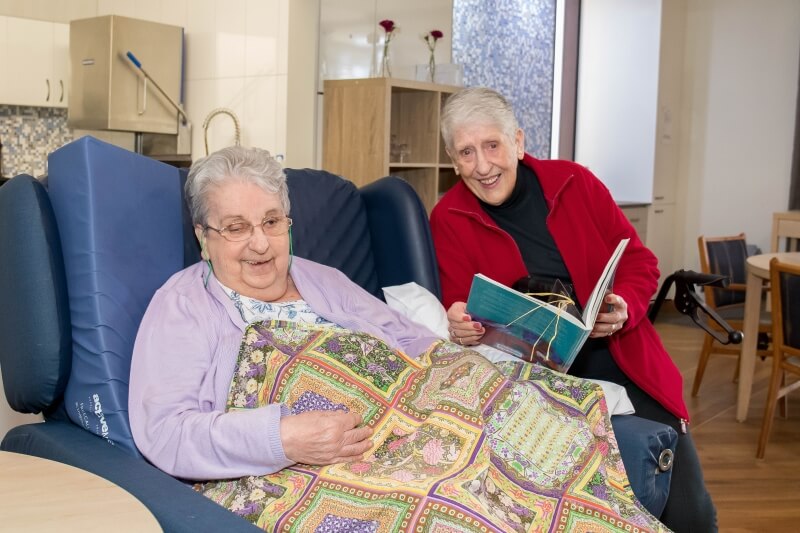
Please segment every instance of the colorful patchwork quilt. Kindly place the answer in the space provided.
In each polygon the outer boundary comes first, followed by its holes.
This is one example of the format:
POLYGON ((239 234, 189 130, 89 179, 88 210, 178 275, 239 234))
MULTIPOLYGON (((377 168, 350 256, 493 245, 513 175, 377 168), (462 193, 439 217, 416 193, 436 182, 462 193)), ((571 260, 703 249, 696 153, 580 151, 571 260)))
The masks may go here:
POLYGON ((362 461, 319 467, 299 464, 270 475, 199 483, 194 488, 225 507, 268 531, 337 532, 530 532, 667 531, 635 499, 628 483, 599 387, 591 383, 524 362, 495 365, 476 352, 446 341, 435 343, 418 359, 409 358, 371 335, 292 322, 274 321, 251 324, 245 332, 228 400, 228 410, 251 409, 272 403, 285 403, 294 414, 312 410, 351 410, 359 413, 374 430, 374 447, 362 461))

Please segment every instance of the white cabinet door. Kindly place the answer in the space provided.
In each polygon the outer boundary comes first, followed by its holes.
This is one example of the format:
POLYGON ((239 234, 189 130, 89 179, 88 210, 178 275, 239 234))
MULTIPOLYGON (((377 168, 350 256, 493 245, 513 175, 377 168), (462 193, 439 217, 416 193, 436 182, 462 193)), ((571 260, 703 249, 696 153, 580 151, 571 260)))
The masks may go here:
MULTIPOLYGON (((0 15, 0 65, 8 66, 7 47, 7 22, 8 18, 0 15)), ((0 104, 4 103, 7 99, 7 94, 10 83, 9 76, 0 74, 0 104)))
POLYGON ((647 224, 647 234, 646 245, 658 258, 661 275, 659 283, 663 282, 664 278, 676 270, 675 259, 675 240, 674 236, 675 220, 675 204, 653 204, 650 208, 647 224))
POLYGON ((648 208, 647 206, 636 205, 634 206, 620 206, 623 212, 635 229, 641 241, 645 244, 647 237, 647 230, 648 208))
POLYGON ((7 101, 2 103, 17 105, 42 106, 52 105, 52 99, 56 94, 52 78, 52 23, 27 19, 9 17, 7 28, 7 66, 2 76, 8 77, 7 101))
POLYGON ((3 66, 2 81, 0 85, 0 104, 48 107, 67 107, 68 101, 67 91, 69 86, 69 25, 65 24, 4 16, 0 26, 0 62, 3 66))
POLYGON ((54 23, 52 26, 53 35, 52 62, 52 76, 54 92, 51 98, 51 105, 54 107, 61 107, 65 108, 68 107, 70 70, 69 39, 69 24, 54 23))

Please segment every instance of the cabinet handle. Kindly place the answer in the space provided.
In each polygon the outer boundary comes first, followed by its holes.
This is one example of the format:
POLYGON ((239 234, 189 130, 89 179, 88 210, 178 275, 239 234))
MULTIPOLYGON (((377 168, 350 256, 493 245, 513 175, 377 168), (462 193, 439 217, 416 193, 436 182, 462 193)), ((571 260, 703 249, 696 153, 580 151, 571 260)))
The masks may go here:
POLYGON ((663 200, 664 198, 664 196, 656 196, 655 195, 654 200, 663 200))
POLYGON ((50 100, 50 83, 49 79, 46 79, 46 88, 47 86, 46 101, 49 102, 50 100))
POLYGON ((640 218, 631 218, 628 220, 632 223, 636 223, 640 221, 640 218))
POLYGON ((60 88, 60 94, 59 103, 63 103, 64 99, 64 85, 63 80, 59 80, 60 88))
POLYGON ((653 213, 658 214, 662 213, 665 211, 662 209, 657 209, 653 211, 655 212, 653 213))

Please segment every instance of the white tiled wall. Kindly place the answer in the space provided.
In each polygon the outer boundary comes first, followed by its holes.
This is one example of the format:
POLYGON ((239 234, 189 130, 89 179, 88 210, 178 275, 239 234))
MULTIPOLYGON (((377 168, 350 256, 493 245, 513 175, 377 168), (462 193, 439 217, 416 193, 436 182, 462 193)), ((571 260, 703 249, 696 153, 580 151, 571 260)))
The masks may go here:
MULTIPOLYGON (((278 124, 285 124, 285 119, 278 116, 285 113, 286 101, 278 101, 279 87, 287 84, 286 58, 288 45, 287 33, 280 28, 283 12, 288 10, 288 0, 193 0, 186 16, 186 83, 187 109, 195 129, 193 137, 193 155, 197 157, 205 154, 202 130, 203 119, 216 107, 230 108, 241 120, 242 144, 259 146, 280 154, 285 154, 286 139, 285 130, 278 130, 278 124)), ((210 122, 208 130, 208 144, 211 151, 234 143, 234 122, 225 115, 218 115, 210 122)))

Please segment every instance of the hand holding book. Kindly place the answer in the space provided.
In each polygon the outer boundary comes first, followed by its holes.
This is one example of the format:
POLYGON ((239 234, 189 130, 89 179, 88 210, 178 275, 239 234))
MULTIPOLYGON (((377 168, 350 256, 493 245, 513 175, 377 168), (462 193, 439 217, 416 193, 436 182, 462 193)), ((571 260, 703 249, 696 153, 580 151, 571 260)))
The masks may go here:
POLYGON ((574 316, 569 311, 569 298, 558 298, 552 303, 548 302, 549 296, 524 294, 479 274, 475 275, 465 311, 471 318, 481 323, 487 331, 480 341, 530 362, 535 362, 562 372, 567 371, 588 337, 608 336, 618 329, 627 318, 627 306, 623 299, 611 293, 614 273, 629 239, 623 239, 611 255, 580 316, 574 316), (614 305, 614 310, 609 312, 607 304, 614 305))
POLYGON ((466 302, 454 302, 447 311, 447 316, 449 324, 450 339, 451 341, 464 346, 471 346, 479 343, 485 332, 484 327, 478 322, 473 321, 471 316, 466 311, 466 302))
POLYGON ((605 337, 609 336, 619 331, 624 325, 628 318, 627 308, 627 304, 621 296, 609 292, 604 299, 604 303, 607 304, 605 311, 598 314, 592 331, 589 338, 605 337))

